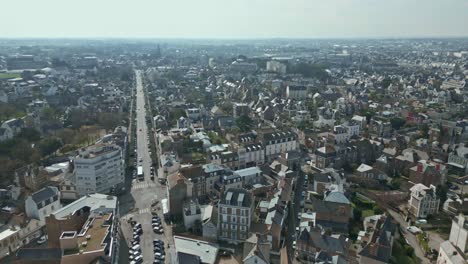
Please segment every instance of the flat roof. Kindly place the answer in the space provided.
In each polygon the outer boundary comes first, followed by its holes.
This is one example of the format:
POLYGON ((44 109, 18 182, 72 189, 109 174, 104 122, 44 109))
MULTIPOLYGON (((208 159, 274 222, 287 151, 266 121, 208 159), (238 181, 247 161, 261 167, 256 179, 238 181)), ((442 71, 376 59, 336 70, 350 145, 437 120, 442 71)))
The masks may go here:
POLYGON ((81 198, 66 206, 53 212, 53 215, 58 219, 64 218, 69 215, 74 213, 82 208, 86 206, 90 207, 90 212, 100 208, 113 209, 117 208, 117 197, 113 196, 95 193, 96 194, 90 194, 81 198))
POLYGON ((0 241, 5 240, 3 239, 7 238, 12 235, 20 231, 20 227, 16 226, 14 231, 8 226, 4 226, 3 230, 1 231, 0 232, 0 241))
POLYGON ((199 256, 202 263, 215 264, 217 257, 219 248, 217 244, 214 244, 209 242, 178 236, 174 236, 174 241, 176 252, 179 252, 191 255, 199 256))

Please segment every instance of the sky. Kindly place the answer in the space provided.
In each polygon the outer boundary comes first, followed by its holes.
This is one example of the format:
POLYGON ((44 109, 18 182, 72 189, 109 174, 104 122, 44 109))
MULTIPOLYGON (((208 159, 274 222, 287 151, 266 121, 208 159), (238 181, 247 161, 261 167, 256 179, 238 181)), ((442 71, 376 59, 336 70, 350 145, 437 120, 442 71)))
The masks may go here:
POLYGON ((360 38, 405 37, 468 37, 468 0, 40 0, 2 0, 0 15, 0 38, 133 38, 360 38))

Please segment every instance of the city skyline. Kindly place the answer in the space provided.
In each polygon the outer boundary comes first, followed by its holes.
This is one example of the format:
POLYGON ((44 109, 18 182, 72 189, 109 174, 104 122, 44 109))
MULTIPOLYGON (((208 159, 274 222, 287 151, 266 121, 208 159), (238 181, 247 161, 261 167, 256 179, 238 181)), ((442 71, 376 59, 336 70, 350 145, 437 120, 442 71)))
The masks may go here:
POLYGON ((415 38, 438 37, 468 37, 468 16, 465 11, 468 7, 468 0, 449 0, 445 1, 397 0, 384 1, 372 0, 332 0, 328 1, 304 0, 282 1, 246 0, 232 1, 216 0, 190 1, 180 0, 167 2, 141 0, 136 3, 123 0, 112 1, 104 0, 96 3, 90 0, 66 2, 54 0, 42 2, 21 0, 3 3, 4 10, 12 10, 0 16, 0 38, 151 38, 200 39, 250 39, 295 38, 315 39, 328 38, 415 38))

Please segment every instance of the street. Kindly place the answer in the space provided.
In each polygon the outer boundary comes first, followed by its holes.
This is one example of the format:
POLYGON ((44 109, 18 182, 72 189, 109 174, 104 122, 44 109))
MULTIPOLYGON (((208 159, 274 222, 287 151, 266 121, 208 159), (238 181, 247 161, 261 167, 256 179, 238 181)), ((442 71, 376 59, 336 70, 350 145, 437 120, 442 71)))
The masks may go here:
MULTIPOLYGON (((143 263, 153 263, 154 259, 153 244, 154 239, 162 239, 165 243, 166 247, 170 244, 170 248, 166 248, 166 256, 165 263, 172 263, 171 261, 175 260, 173 251, 172 228, 163 221, 164 234, 157 234, 153 232, 151 219, 153 209, 157 211, 158 215, 163 219, 161 204, 161 200, 166 198, 165 186, 161 185, 156 181, 152 181, 150 176, 152 161, 149 154, 150 149, 148 136, 150 136, 146 122, 145 97, 143 86, 142 73, 136 69, 136 133, 137 151, 135 156, 137 157, 137 166, 143 166, 144 180, 135 179, 131 180, 131 191, 120 197, 121 227, 127 245, 130 245, 133 234, 132 227, 129 222, 130 219, 141 223, 143 232, 140 244, 142 251, 143 263), (142 162, 138 161, 142 158, 142 162)), ((134 151, 134 146, 129 146, 130 151, 134 151)), ((128 258, 121 260, 128 264, 128 258)), ((158 175, 155 175, 156 180, 158 175)))
POLYGON ((400 224, 401 228, 405 230, 407 232, 403 233, 403 234, 406 240, 411 247, 413 247, 415 255, 421 260, 423 264, 427 264, 431 262, 430 261, 429 259, 425 257, 424 253, 421 248, 418 241, 417 240, 416 236, 407 231, 406 230, 408 224, 399 213, 389 209, 388 211, 391 216, 400 224))

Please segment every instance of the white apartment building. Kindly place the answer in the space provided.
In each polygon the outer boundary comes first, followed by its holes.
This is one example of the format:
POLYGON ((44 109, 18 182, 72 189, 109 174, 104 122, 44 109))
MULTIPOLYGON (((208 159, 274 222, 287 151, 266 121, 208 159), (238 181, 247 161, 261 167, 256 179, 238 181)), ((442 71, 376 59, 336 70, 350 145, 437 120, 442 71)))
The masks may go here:
POLYGON ((79 195, 81 196, 92 193, 109 193, 112 188, 117 188, 123 185, 125 179, 124 175, 125 169, 124 159, 122 149, 118 146, 114 144, 98 144, 81 151, 79 155, 75 157, 74 161, 75 167, 75 183, 79 195))
POLYGON ((218 238, 229 243, 233 243, 236 244, 244 241, 248 238, 252 219, 253 203, 250 193, 244 189, 228 189, 222 197, 218 205, 218 238))
POLYGON ((411 188, 410 189, 411 194, 409 202, 410 212, 412 214, 417 218, 425 218, 429 215, 438 214, 439 204, 440 200, 437 197, 436 192, 436 188, 434 185, 430 185, 430 188, 422 184, 418 183, 411 188))
POLYGON ((278 61, 272 60, 273 61, 268 61, 266 65, 266 70, 269 72, 274 72, 282 74, 285 74, 287 69, 286 65, 278 61))
POLYGON ((242 168, 248 167, 259 166, 265 163, 265 150, 262 144, 256 143, 252 143, 250 144, 246 144, 243 146, 239 147, 238 151, 239 159, 239 167, 242 168))
POLYGON ((295 134, 291 132, 274 132, 270 133, 265 133, 263 136, 263 144, 265 147, 265 156, 268 158, 279 154, 297 149, 297 143, 295 134))
POLYGON ((286 97, 289 98, 298 100, 302 100, 306 99, 307 95, 307 87, 300 85, 288 85, 286 89, 286 97))
POLYGON ((39 220, 40 227, 45 225, 45 218, 55 211, 61 208, 60 197, 60 193, 58 188, 51 186, 47 186, 29 196, 25 201, 25 211, 27 216, 35 219, 39 220))

